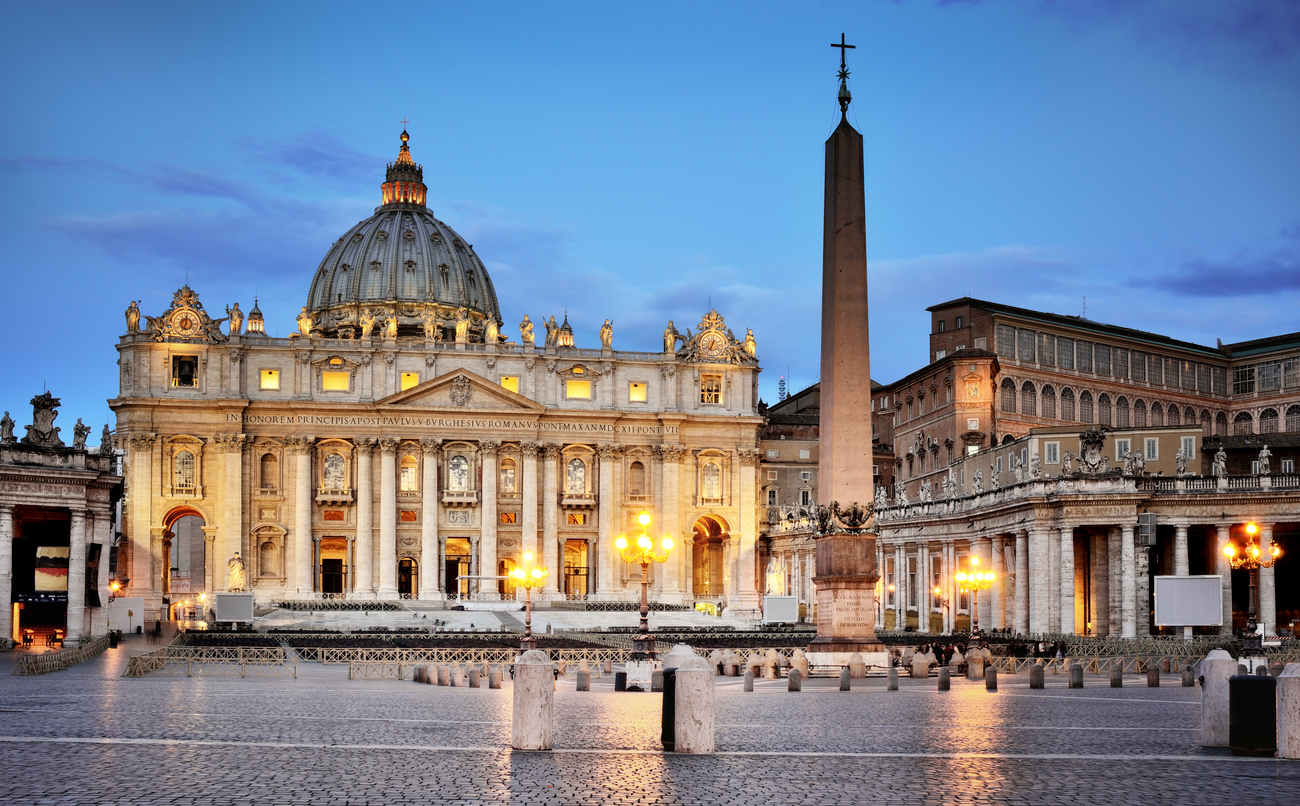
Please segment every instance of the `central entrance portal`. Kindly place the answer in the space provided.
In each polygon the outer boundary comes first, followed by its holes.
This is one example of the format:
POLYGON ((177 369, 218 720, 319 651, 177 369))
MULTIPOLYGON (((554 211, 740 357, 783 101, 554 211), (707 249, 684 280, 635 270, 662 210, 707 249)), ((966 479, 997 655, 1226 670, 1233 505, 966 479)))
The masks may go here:
POLYGON ((347 555, 348 543, 346 538, 340 537, 323 537, 320 543, 320 593, 342 595, 347 589, 347 555))
POLYGON ((716 516, 707 515, 698 519, 694 526, 694 538, 692 548, 692 570, 693 592, 696 597, 722 597, 725 593, 725 543, 728 537, 728 528, 726 523, 716 516))
POLYGON ((465 538, 448 538, 446 541, 444 590, 449 594, 458 594, 465 595, 470 592, 470 580, 457 578, 461 576, 470 574, 471 562, 471 552, 470 541, 465 538))

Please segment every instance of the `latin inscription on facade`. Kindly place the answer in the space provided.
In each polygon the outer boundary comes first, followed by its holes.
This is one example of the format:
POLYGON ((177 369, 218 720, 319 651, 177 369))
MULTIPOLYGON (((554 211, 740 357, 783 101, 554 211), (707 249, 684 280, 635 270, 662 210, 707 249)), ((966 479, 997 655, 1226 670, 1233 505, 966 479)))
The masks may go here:
POLYGON ((509 430, 658 435, 678 433, 678 425, 618 425, 609 423, 555 422, 485 418, 349 416, 295 414, 291 415, 274 415, 244 414, 228 412, 226 422, 250 425, 412 427, 499 430, 509 430))

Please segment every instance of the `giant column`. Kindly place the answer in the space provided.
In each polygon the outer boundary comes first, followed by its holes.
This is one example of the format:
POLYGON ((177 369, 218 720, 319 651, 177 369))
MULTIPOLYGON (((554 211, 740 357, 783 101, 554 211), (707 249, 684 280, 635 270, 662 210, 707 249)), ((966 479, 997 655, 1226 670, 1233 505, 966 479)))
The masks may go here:
POLYGON ((1126 522, 1121 526, 1121 573, 1121 598, 1120 603, 1122 638, 1137 638, 1137 605, 1136 562, 1133 525, 1126 522))
MULTIPOLYGON (((0 605, 4 611, 0 615, 0 647, 4 646, 6 641, 14 639, 17 625, 13 623, 12 589, 13 509, 12 504, 0 504, 0 605)), ((107 555, 100 561, 107 567, 107 555)))
POLYGON ((396 585, 396 525, 397 521, 396 492, 396 459, 398 440, 390 437, 379 439, 381 470, 380 511, 379 582, 378 599, 396 599, 398 595, 396 585))
POLYGON ((540 562, 541 547, 538 543, 538 498, 537 457, 540 446, 537 442, 526 441, 521 443, 522 479, 522 514, 521 521, 522 545, 519 565, 523 566, 522 553, 531 553, 534 557, 534 563, 540 562))
MULTIPOLYGON (((493 576, 497 574, 497 529, 498 525, 497 502, 497 453, 501 443, 497 441, 480 441, 479 446, 482 462, 482 478, 481 533, 479 552, 478 575, 493 576)), ((477 588, 479 592, 496 594, 498 590, 498 580, 479 579, 477 588)))
MULTIPOLYGON (((842 57, 840 75, 841 120, 825 145, 825 178, 822 282, 819 488, 823 506, 836 501, 843 509, 861 501, 869 510, 873 495, 872 458, 871 387, 869 364, 868 285, 865 227, 865 184, 862 135, 849 124, 846 115, 850 99, 847 83, 848 72, 842 57)), ((879 577, 875 562, 875 519, 861 521, 855 512, 850 522, 822 517, 816 540, 817 635, 808 650, 814 665, 837 665, 852 653, 883 653, 885 649, 874 633, 875 587, 879 577)), ((878 663, 883 654, 864 660, 878 663)))
POLYGON ((129 434, 128 441, 130 452, 127 463, 128 474, 126 519, 129 525, 130 566, 125 575, 119 570, 119 576, 129 576, 129 589, 132 595, 144 596, 149 606, 153 607, 152 574, 152 503, 160 492, 154 489, 153 457, 156 435, 152 433, 129 434))
POLYGON ((212 559, 215 567, 223 567, 236 553, 241 552, 246 568, 252 568, 250 553, 242 548, 242 524, 243 462, 248 439, 245 434, 218 434, 216 440, 222 451, 224 468, 223 510, 220 525, 222 544, 221 553, 212 559))
POLYGON ((421 444, 423 457, 421 531, 421 568, 419 578, 419 597, 424 600, 437 599, 445 568, 439 561, 438 533, 439 511, 438 469, 440 462, 440 440, 435 438, 423 438, 421 444))
POLYGON ((373 576, 374 538, 373 521, 373 450, 377 443, 376 438, 362 437, 356 440, 357 472, 356 538, 354 547, 355 559, 355 573, 354 588, 357 595, 362 598, 373 598, 376 588, 373 576))
POLYGON ((563 572, 558 546, 558 497, 559 493, 557 469, 561 446, 554 443, 546 443, 544 447, 543 482, 543 544, 540 558, 549 572, 545 582, 544 591, 549 594, 559 593, 558 583, 563 572))
MULTIPOLYGON (((88 536, 86 525, 87 515, 86 510, 74 508, 71 513, 67 586, 66 627, 65 637, 69 645, 74 645, 80 640, 83 631, 85 614, 85 580, 88 536)), ((4 606, 13 607, 6 602, 4 606)))
MULTIPOLYGON (((744 449, 739 452, 740 468, 739 510, 740 528, 739 558, 737 596, 733 606, 742 611, 749 611, 757 620, 760 615, 760 590, 758 585, 757 556, 758 511, 757 500, 757 469, 760 454, 757 449, 744 449)), ((873 629, 874 610, 862 616, 873 629)), ((874 559, 874 545, 870 557, 874 559)))
POLYGON ((1067 634, 1076 633, 1075 620, 1075 562, 1073 536, 1073 526, 1066 525, 1059 528, 1060 560, 1059 582, 1060 586, 1060 632, 1067 634))
MULTIPOLYGON (((1175 525, 1173 572, 1176 576, 1189 576, 1188 529, 1188 525, 1175 525)), ((1180 628, 1181 634, 1185 640, 1190 640, 1192 636, 1192 626, 1184 626, 1180 628)))
MULTIPOLYGON (((1258 571, 1258 589, 1259 611, 1257 620, 1265 636, 1276 635, 1277 620, 1275 575, 1273 565, 1261 565, 1258 571)), ((1271 559, 1273 525, 1269 523, 1261 523, 1259 541, 1261 557, 1271 559)))
POLYGON ((311 454, 315 440, 314 436, 286 438, 290 451, 295 457, 295 485, 292 551, 290 558, 292 572, 289 577, 290 583, 298 593, 311 593, 315 571, 312 567, 312 491, 311 454))
MULTIPOLYGON (((682 542, 680 533, 680 493, 681 461, 686 455, 686 449, 681 446, 663 445, 661 469, 661 507, 662 519, 657 532, 671 536, 680 546, 682 542)), ((664 582, 669 586, 662 589, 671 592, 669 603, 680 604, 680 589, 677 576, 678 560, 670 555, 670 562, 663 564, 664 582)), ((728 601, 731 606, 735 606, 734 601, 728 601)), ((658 535, 651 533, 652 540, 658 535)))
POLYGON ((1220 635, 1231 635, 1233 620, 1232 597, 1232 581, 1230 561, 1224 553, 1224 549, 1230 541, 1230 524, 1218 524, 1215 545, 1213 554, 1215 558, 1215 573, 1221 577, 1222 624, 1219 630, 1220 635))
POLYGON ((595 564, 597 568, 595 593, 601 596, 610 594, 613 589, 613 553, 615 549, 615 514, 620 504, 614 489, 614 476, 616 459, 620 445, 603 444, 598 447, 599 460, 598 519, 598 537, 594 554, 589 552, 588 566, 595 564))
POLYGON ((1027 531, 1020 530, 1016 532, 1015 565, 1016 569, 1015 596, 1015 618, 1014 629, 1017 635, 1027 635, 1030 631, 1030 565, 1029 536, 1027 531))
POLYGON ((1006 582, 1007 574, 1005 566, 1004 537, 1000 533, 991 537, 991 549, 988 569, 996 574, 990 592, 991 603, 989 627, 995 630, 1006 628, 1006 606, 1008 598, 1015 598, 1006 596, 1006 582))

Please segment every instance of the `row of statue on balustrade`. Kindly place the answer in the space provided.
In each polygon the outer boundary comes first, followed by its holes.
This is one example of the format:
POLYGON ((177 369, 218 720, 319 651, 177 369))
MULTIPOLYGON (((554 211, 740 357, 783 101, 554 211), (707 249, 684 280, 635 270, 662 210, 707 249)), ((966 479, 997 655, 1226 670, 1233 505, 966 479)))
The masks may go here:
MULTIPOLYGON (((67 448, 60 436, 61 429, 53 424, 58 415, 60 400, 47 391, 31 400, 33 408, 33 424, 26 426, 27 435, 19 439, 14 438, 15 423, 7 410, 0 419, 0 445, 20 444, 38 448, 67 448)), ((79 418, 73 428, 74 434, 72 449, 76 451, 85 451, 87 438, 93 430, 79 418)), ((109 425, 105 424, 101 433, 101 442, 98 451, 101 455, 112 455, 114 448, 114 439, 109 425)))

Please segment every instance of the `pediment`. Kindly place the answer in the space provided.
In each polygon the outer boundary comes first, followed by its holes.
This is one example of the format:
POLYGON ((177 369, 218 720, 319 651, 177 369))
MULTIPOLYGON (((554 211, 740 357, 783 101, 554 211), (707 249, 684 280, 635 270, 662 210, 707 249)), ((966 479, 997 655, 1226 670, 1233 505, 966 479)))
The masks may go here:
POLYGON ((512 410, 543 413, 545 406, 464 369, 457 369, 419 384, 411 388, 377 401, 376 405, 406 406, 423 408, 512 410))

